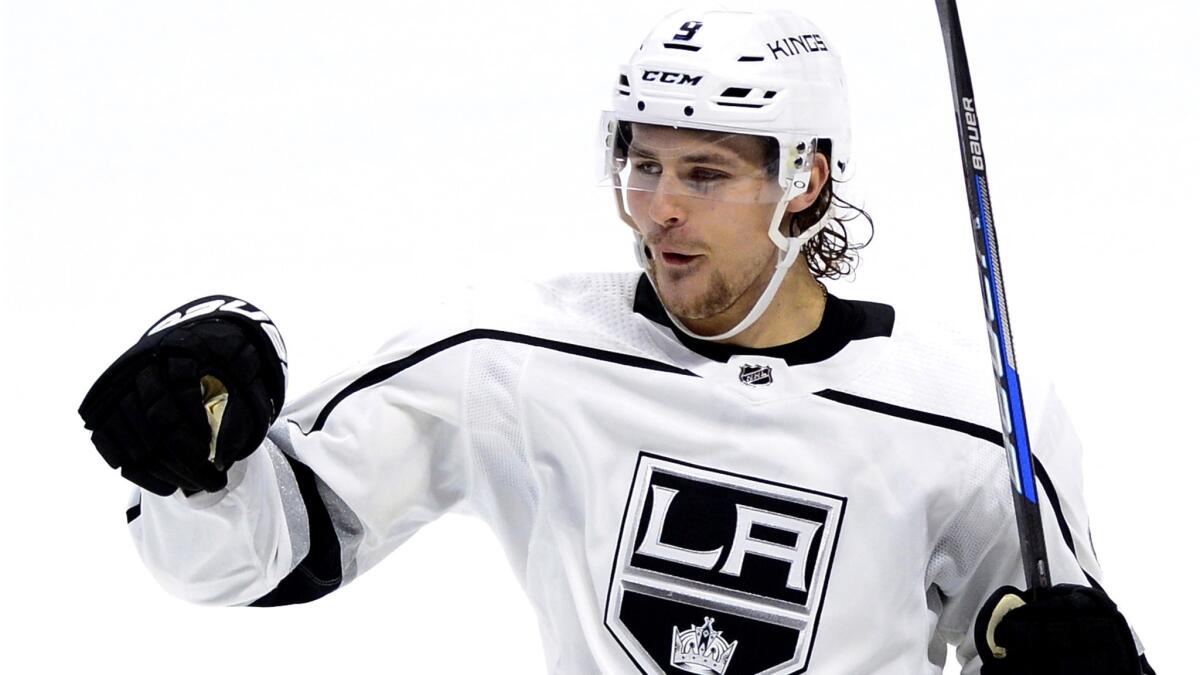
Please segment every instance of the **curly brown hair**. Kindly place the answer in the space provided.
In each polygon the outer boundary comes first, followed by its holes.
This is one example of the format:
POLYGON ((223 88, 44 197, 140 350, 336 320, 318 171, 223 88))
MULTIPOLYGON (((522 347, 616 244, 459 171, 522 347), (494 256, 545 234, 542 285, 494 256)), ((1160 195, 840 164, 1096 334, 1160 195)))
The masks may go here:
MULTIPOLYGON (((837 279, 853 273, 860 260, 859 251, 869 245, 874 236, 874 222, 872 217, 863 209, 841 198, 835 191, 835 184, 844 182, 830 176, 814 204, 804 210, 794 214, 787 226, 787 236, 796 236, 827 219, 822 229, 805 243, 804 254, 809 269, 815 278, 837 279), (847 224, 860 218, 866 219, 870 232, 862 243, 851 242, 847 224)), ((830 139, 818 139, 816 152, 824 156, 827 162, 831 162, 832 146, 830 139)))
POLYGON ((825 218, 829 220, 822 229, 805 243, 804 254, 809 269, 815 278, 837 279, 853 273, 860 260, 859 251, 869 245, 874 236, 874 220, 865 210, 841 198, 833 189, 834 183, 839 182, 830 177, 816 203, 805 210, 794 214, 788 226, 790 236, 796 236, 825 218), (848 230, 848 223, 861 218, 865 219, 871 231, 863 242, 852 242, 848 230))

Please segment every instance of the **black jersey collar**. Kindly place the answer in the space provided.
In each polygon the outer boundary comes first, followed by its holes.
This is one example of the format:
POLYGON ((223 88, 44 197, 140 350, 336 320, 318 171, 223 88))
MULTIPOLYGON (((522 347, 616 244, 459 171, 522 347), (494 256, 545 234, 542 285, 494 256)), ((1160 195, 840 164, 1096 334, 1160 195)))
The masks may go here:
POLYGON ((679 341, 690 350, 712 360, 726 362, 736 355, 755 355, 783 359, 789 366, 819 362, 834 356, 852 341, 874 337, 886 337, 891 335, 895 316, 893 307, 880 303, 841 299, 829 294, 819 327, 814 332, 794 342, 768 348, 753 348, 696 339, 680 331, 669 318, 647 276, 643 274, 638 281, 633 309, 637 313, 672 330, 679 341))

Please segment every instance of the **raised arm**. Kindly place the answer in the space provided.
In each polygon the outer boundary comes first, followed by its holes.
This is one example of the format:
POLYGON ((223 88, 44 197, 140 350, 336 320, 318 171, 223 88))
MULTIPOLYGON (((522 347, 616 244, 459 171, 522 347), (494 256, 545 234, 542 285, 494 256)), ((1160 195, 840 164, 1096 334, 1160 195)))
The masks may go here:
POLYGON ((282 400, 282 379, 269 380, 274 366, 281 375, 286 366, 264 318, 254 324, 219 308, 203 312, 189 302, 165 328, 150 333, 103 374, 80 409, 102 457, 138 485, 128 515, 135 544, 152 574, 169 592, 193 602, 228 605, 276 605, 310 601, 331 592, 377 562, 420 527, 465 500, 472 482, 460 404, 469 351, 447 350, 422 360, 411 358, 427 336, 404 336, 386 345, 374 358, 341 374, 280 411, 274 404, 282 400), (213 375, 225 386, 222 410, 222 392, 200 382, 213 375), (395 367, 409 358, 411 367, 395 367))

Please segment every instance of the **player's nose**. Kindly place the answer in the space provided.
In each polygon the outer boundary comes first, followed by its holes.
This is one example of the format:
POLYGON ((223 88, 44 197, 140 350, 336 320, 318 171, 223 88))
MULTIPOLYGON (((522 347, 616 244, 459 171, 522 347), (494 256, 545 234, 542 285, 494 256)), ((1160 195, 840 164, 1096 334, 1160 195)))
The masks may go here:
POLYGON ((650 200, 648 214, 655 224, 665 228, 677 227, 686 223, 687 213, 680 195, 674 194, 669 190, 663 188, 665 181, 659 183, 650 200))

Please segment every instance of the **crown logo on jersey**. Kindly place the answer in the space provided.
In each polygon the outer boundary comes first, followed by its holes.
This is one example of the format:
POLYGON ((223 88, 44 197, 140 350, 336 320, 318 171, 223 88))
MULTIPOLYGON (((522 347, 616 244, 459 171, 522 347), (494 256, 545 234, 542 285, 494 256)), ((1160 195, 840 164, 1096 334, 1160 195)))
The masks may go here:
POLYGON ((714 618, 705 617, 703 625, 699 627, 692 625, 690 629, 681 633, 678 627, 673 628, 673 642, 671 660, 672 665, 686 671, 703 675, 724 675, 738 643, 736 640, 731 644, 721 636, 722 632, 713 629, 714 618))
POLYGON ((740 368, 739 378, 742 383, 748 386, 766 386, 772 384, 773 380, 772 372, 770 366, 766 366, 755 364, 743 364, 740 368))

